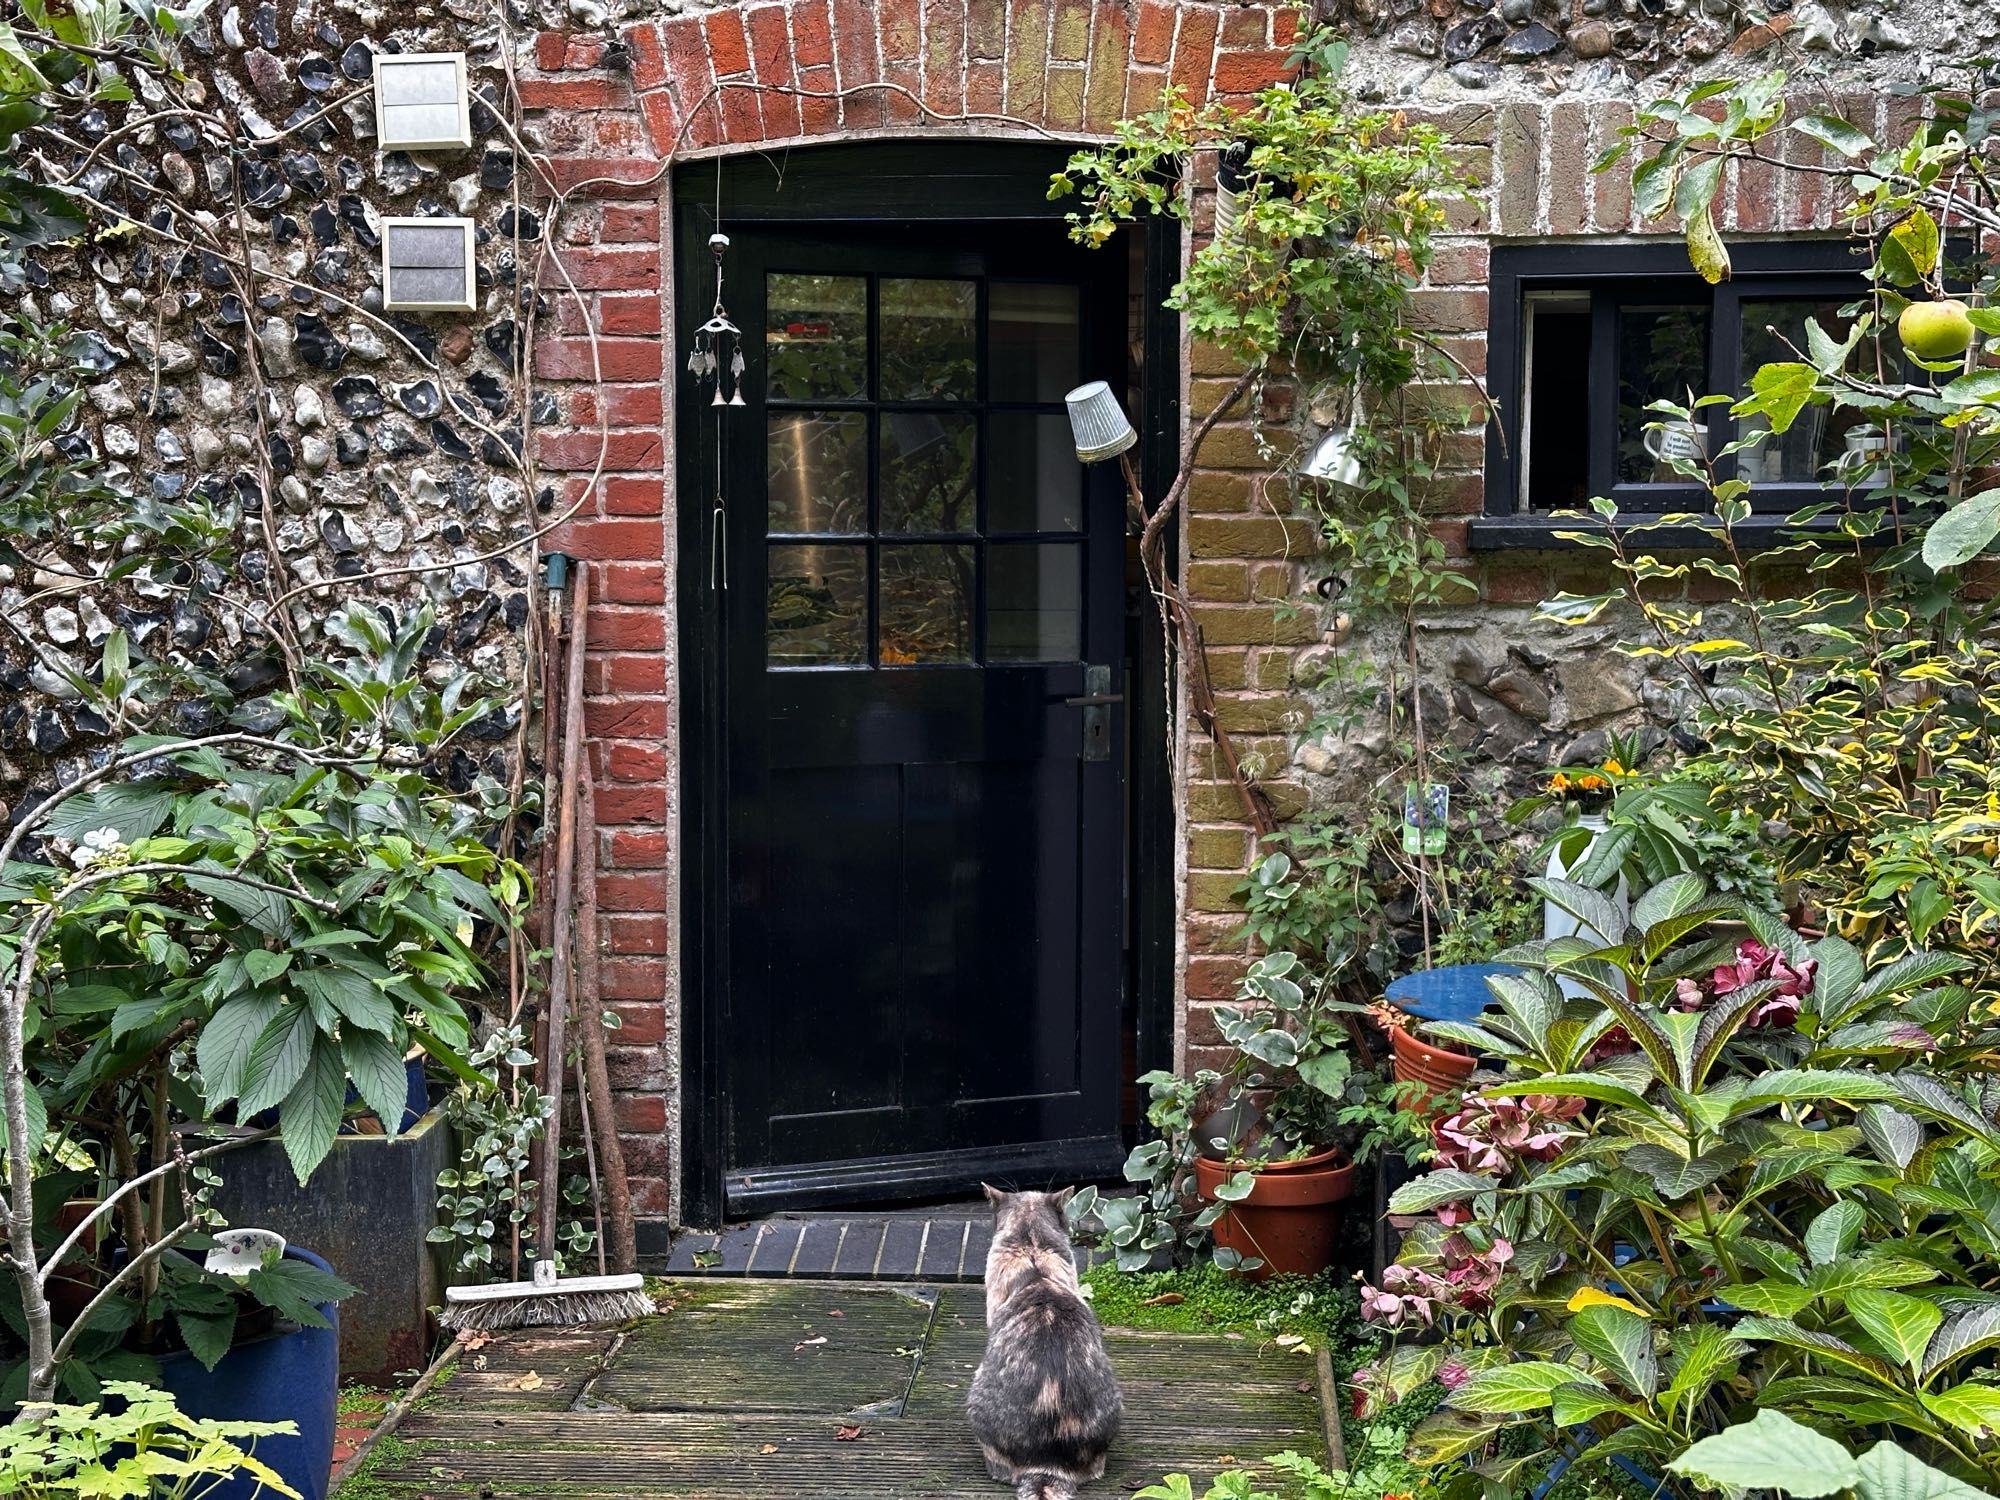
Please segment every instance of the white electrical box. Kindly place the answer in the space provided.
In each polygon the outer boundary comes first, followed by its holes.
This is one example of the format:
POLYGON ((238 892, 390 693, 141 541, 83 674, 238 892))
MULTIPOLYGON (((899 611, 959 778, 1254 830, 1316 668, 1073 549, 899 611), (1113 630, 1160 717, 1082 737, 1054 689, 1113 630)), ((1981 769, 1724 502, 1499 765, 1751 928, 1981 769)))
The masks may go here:
POLYGON ((381 220, 384 306, 389 311, 472 311, 477 309, 473 222, 469 219, 405 217, 381 220))
POLYGON ((467 58, 464 53, 376 53, 374 61, 377 138, 379 150, 440 150, 471 147, 467 58))

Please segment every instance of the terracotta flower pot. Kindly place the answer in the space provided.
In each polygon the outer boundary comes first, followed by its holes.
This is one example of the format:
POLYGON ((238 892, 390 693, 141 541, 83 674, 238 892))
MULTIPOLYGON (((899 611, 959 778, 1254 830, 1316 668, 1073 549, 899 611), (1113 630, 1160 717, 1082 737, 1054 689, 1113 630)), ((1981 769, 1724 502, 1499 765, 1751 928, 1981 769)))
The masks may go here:
POLYGON ((1461 1088, 1476 1067, 1476 1059, 1471 1055, 1426 1043, 1404 1027, 1394 1027, 1390 1031, 1393 1054, 1393 1076, 1397 1083, 1418 1083, 1425 1086, 1423 1094, 1412 1093, 1405 1101, 1405 1107, 1421 1113, 1428 1113, 1438 1096, 1450 1094, 1461 1088))
POLYGON ((1226 1206, 1212 1230, 1216 1245, 1264 1262, 1248 1274, 1258 1281, 1279 1273, 1311 1275, 1332 1265, 1341 1215, 1336 1207, 1353 1193, 1356 1168, 1343 1149, 1338 1147, 1295 1161, 1255 1166, 1196 1157, 1197 1190, 1204 1201, 1217 1202, 1216 1190, 1238 1172, 1248 1168, 1257 1178, 1249 1196, 1226 1206))

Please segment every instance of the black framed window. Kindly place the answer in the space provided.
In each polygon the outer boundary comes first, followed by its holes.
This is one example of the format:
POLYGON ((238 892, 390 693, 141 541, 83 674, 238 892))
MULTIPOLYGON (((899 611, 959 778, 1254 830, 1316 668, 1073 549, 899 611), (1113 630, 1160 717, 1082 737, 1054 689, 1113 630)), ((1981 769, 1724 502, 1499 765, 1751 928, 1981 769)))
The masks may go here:
POLYGON ((1655 401, 1744 392, 1758 366, 1796 358, 1787 343, 1804 350, 1808 318, 1839 339, 1852 321, 1842 313, 1867 291, 1862 261, 1848 240, 1792 240, 1731 246, 1735 269, 1732 279, 1711 287, 1693 272, 1679 240, 1648 244, 1494 246, 1490 270, 1489 388, 1501 415, 1488 429, 1484 516, 1472 528, 1474 545, 1523 545, 1546 539, 1549 513, 1584 508, 1592 496, 1610 496, 1623 512, 1701 512, 1712 504, 1705 490, 1674 473, 1670 460, 1700 450, 1717 457, 1718 478, 1747 478, 1753 510, 1776 518, 1794 512, 1821 492, 1839 462, 1853 467, 1846 436, 1859 414, 1810 407, 1785 435, 1769 435, 1740 454, 1722 458, 1721 449, 1752 434, 1718 405, 1701 408, 1692 426, 1646 430, 1663 419, 1647 408, 1655 401))

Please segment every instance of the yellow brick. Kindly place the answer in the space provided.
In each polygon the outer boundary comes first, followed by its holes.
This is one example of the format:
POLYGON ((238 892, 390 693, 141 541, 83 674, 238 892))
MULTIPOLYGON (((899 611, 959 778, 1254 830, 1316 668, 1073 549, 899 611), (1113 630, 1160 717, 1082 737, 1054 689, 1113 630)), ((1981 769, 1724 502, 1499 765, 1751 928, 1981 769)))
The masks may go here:
POLYGON ((1244 907, 1244 900, 1234 892, 1244 881, 1241 871, 1213 872, 1196 871, 1189 875, 1187 883, 1187 903, 1192 910, 1214 912, 1240 910, 1244 907))
POLYGON ((1189 841, 1189 862, 1193 868, 1241 871, 1247 867, 1251 843, 1248 831, 1240 827, 1199 827, 1191 831, 1189 841))
POLYGON ((1194 599, 1240 603, 1249 601, 1249 570, 1247 564, 1239 561, 1195 561, 1187 567, 1185 581, 1189 593, 1194 599))
POLYGON ((1318 639, 1317 626, 1308 613, 1300 612, 1282 616, 1272 608, 1259 606, 1201 605, 1193 610, 1206 642, 1221 645, 1307 645, 1318 639))
POLYGON ((1206 517, 1198 515, 1189 520, 1188 531, 1190 556, 1201 558, 1279 558, 1304 559, 1318 555, 1321 546, 1317 528, 1302 518, 1252 517, 1206 517))

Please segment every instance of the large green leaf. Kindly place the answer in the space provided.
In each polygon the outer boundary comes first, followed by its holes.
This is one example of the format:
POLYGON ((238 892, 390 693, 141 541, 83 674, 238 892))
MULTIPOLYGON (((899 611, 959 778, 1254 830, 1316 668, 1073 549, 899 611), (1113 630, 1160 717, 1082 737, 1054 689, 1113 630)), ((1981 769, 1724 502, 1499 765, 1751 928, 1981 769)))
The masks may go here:
POLYGON ((291 1092, 286 1095, 280 1107, 281 1137, 299 1183, 303 1186, 331 1148, 345 1108, 347 1077, 337 1042, 322 1036, 313 1047, 310 1060, 291 1092))
POLYGON ((1848 1070, 1810 1069, 1780 1069, 1752 1080, 1741 1097, 1736 1113, 1743 1113, 1775 1103, 1808 1100, 1876 1101, 1901 1099, 1903 1093, 1892 1080, 1881 1075, 1848 1070))
POLYGON ((237 1314, 234 1302, 224 1297, 216 1308, 199 1310, 188 1306, 178 1306, 175 1310, 175 1324, 187 1349, 206 1370, 212 1371, 230 1348, 234 1337, 237 1314))
POLYGON ((1496 1189, 1500 1185, 1498 1179, 1457 1169, 1440 1169, 1406 1183, 1391 1196, 1388 1206, 1392 1213, 1409 1214, 1427 1212, 1446 1203, 1461 1201, 1496 1189))
POLYGON ((306 1070, 318 1031, 308 1010, 303 1005, 287 1004, 269 1021, 253 1045, 241 1073, 239 1116, 245 1119, 279 1103, 290 1093, 306 1070))
POLYGON ((356 1287, 302 1260, 282 1258, 246 1274, 244 1286, 258 1302, 273 1309, 281 1316, 308 1327, 327 1327, 327 1321, 319 1310, 320 1305, 338 1302, 356 1292, 356 1287))
POLYGON ((1932 1336, 1924 1358, 1921 1376, 1926 1381, 1955 1361, 2000 1343, 2000 1303, 1988 1303, 1950 1312, 1932 1336))
POLYGON ((1881 1352, 1902 1363, 1914 1373, 1919 1370, 1931 1338, 1944 1319, 1942 1311, 1933 1303, 1905 1293, 1872 1288, 1859 1288, 1847 1294, 1846 1309, 1881 1352))
POLYGON ((276 996, 244 993, 224 1002, 212 1015, 197 1041, 196 1058, 207 1103, 212 1110, 240 1094, 246 1069, 256 1043, 276 1015, 281 1002, 276 996))
POLYGON ((409 1074, 400 1050, 387 1038, 372 1032, 356 1030, 344 1033, 340 1041, 341 1056, 348 1074, 361 1098, 381 1121, 387 1134, 393 1136, 398 1133, 403 1115, 408 1106, 409 1074))
MULTIPOLYGON (((24 1090, 23 1103, 28 1133, 30 1139, 26 1154, 31 1158, 38 1154, 48 1134, 48 1111, 46 1101, 38 1088, 31 1085, 24 1090)), ((8 1129, 4 1113, 0 1113, 0 1150, 8 1149, 10 1145, 8 1129)))
POLYGON ((1550 1095, 1560 1097, 1575 1097, 1617 1104, 1657 1117, 1657 1111, 1633 1088, 1600 1072, 1543 1075, 1529 1080, 1513 1080, 1488 1086, 1481 1091, 1492 1096, 1550 1095))
POLYGON ((1667 1465, 1674 1472, 1733 1489, 1775 1490, 1810 1500, 1858 1487, 1863 1476, 1860 1466, 1839 1444, 1774 1410, 1760 1410, 1752 1419, 1697 1442, 1667 1465))
POLYGON ((292 929, 290 908, 286 900, 275 893, 244 884, 221 871, 215 874, 192 873, 183 877, 187 885, 235 912, 256 931, 282 941, 290 937, 292 929))
POLYGON ((1838 115, 1816 113, 1799 117, 1792 122, 1792 129, 1849 158, 1859 157, 1876 149, 1871 134, 1838 115))
POLYGON ((1766 1279, 1731 1287, 1728 1293, 1730 1303, 1748 1312, 1786 1319, 1795 1317, 1817 1299, 1811 1288, 1773 1279, 1766 1279))
POLYGON ((1967 1382, 1938 1393, 1919 1393, 1925 1408, 1980 1443, 1985 1443, 2000 1435, 2000 1388, 1989 1384, 1967 1382))
POLYGON ((1860 1203, 1852 1200, 1842 1200, 1821 1211, 1808 1226, 1803 1239, 1804 1248, 1813 1265, 1822 1266, 1828 1264, 1852 1249, 1866 1220, 1866 1211, 1860 1203))
POLYGON ((1456 1409, 1490 1415, 1516 1415, 1548 1408, 1553 1390, 1574 1383, 1588 1383, 1588 1377, 1573 1366, 1549 1361, 1520 1361, 1476 1373, 1449 1395, 1449 1404, 1456 1409))
POLYGON ((1683 1407, 1699 1402, 1716 1382, 1732 1373, 1738 1361, 1750 1351, 1751 1346, 1730 1336, 1720 1327, 1711 1322, 1676 1331, 1671 1339, 1676 1362, 1661 1400, 1670 1416, 1683 1407))
POLYGON ((1986 1493, 1922 1462, 1892 1441, 1884 1440, 1862 1454, 1858 1462, 1860 1477, 1858 1492, 1861 1500, 1988 1500, 1986 1493))
POLYGON ((1630 1402, 1622 1399, 1600 1384, 1579 1382, 1558 1387, 1550 1393, 1551 1418, 1559 1427, 1572 1427, 1608 1413, 1617 1413, 1633 1419, 1644 1414, 1642 1410, 1630 1402))
POLYGON ((349 1025, 388 1036, 393 1035, 396 1018, 395 1007, 378 987, 364 975, 341 965, 325 965, 294 971, 292 982, 298 989, 339 1015, 349 1025))
POLYGON ((1658 1385, 1658 1365, 1653 1346, 1652 1326, 1647 1319, 1623 1307, 1601 1303, 1584 1307, 1571 1316, 1566 1328, 1577 1344, 1612 1372, 1615 1379, 1627 1389, 1643 1396, 1652 1397, 1658 1385))
POLYGON ((1872 1377, 1892 1389, 1904 1378, 1896 1367, 1874 1355, 1862 1351, 1832 1335, 1806 1329, 1784 1318, 1754 1316, 1741 1319, 1731 1331, 1739 1337, 1777 1343, 1872 1377))
POLYGON ((1900 1171, 1907 1169, 1923 1141, 1923 1127, 1917 1120, 1890 1105, 1877 1103, 1866 1106, 1858 1115, 1858 1123, 1870 1148, 1880 1160, 1900 1171))
POLYGON ((1537 876, 1528 881, 1529 886, 1563 911, 1576 918, 1586 930, 1598 932, 1607 942, 1616 943, 1622 939, 1626 924, 1625 914, 1612 899, 1601 892, 1571 881, 1537 876))
POLYGON ((1703 877, 1694 872, 1683 872, 1661 881, 1642 894, 1632 905, 1631 923, 1643 933, 1648 933, 1659 924, 1671 918, 1680 917, 1697 909, 1708 894, 1708 886, 1703 877))

